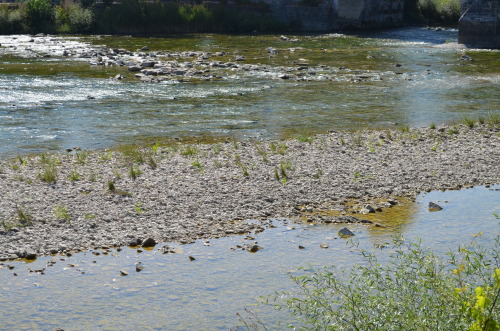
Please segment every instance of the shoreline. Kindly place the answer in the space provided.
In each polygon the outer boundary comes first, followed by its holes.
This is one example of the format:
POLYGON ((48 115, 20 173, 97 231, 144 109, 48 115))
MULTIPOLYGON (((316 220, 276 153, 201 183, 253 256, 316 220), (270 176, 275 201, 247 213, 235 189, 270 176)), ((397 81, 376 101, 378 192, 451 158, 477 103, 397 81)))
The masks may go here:
POLYGON ((144 245, 169 242, 190 243, 197 239, 208 239, 263 230, 268 218, 288 218, 292 220, 308 217, 308 222, 355 222, 360 219, 345 216, 354 209, 349 202, 356 201, 355 209, 378 200, 377 208, 389 208, 392 200, 402 197, 413 199, 420 192, 500 183, 500 125, 496 123, 440 126, 436 128, 409 128, 351 132, 339 131, 283 141, 227 141, 216 144, 190 144, 174 146, 154 146, 143 148, 120 147, 103 151, 80 151, 19 157, 0 162, 0 253, 0 261, 62 253, 68 254, 98 248, 144 245), (315 212, 335 211, 339 216, 314 216, 315 212))

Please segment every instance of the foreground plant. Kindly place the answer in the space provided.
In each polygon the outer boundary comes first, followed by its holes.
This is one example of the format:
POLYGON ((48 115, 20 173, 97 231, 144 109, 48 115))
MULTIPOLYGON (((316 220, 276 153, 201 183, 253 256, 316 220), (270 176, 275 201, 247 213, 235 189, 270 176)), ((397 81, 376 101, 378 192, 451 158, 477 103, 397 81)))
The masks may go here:
POLYGON ((289 309, 293 315, 300 318, 300 323, 305 325, 305 329, 324 330, 486 330, 499 330, 500 310, 500 236, 497 236, 492 246, 488 249, 474 245, 462 246, 457 253, 449 254, 448 260, 443 260, 430 251, 424 249, 420 243, 409 243, 396 239, 388 256, 379 258, 375 255, 354 245, 354 249, 362 255, 364 262, 347 270, 339 270, 334 267, 299 269, 302 275, 290 277, 298 288, 297 292, 284 292, 272 298, 277 299, 284 299, 284 303, 278 305, 278 309, 289 309))

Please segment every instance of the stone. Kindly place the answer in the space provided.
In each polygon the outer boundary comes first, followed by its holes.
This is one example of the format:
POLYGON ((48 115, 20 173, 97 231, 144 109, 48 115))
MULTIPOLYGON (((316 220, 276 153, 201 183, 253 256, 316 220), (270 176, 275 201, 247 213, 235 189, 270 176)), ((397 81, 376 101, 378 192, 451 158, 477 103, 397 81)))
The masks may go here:
POLYGON ((356 235, 346 227, 345 227, 338 231, 339 236, 343 238, 346 238, 351 237, 356 235))
POLYGON ((191 261, 195 261, 196 260, 193 256, 189 256, 189 260, 191 261))
POLYGON ((442 210, 443 208, 439 205, 433 202, 429 202, 428 208, 429 212, 433 212, 442 210))
POLYGON ((263 249, 263 248, 255 244, 254 245, 250 245, 246 248, 248 252, 254 253, 258 251, 263 249))
POLYGON ((142 243, 142 247, 147 248, 153 248, 157 243, 153 238, 149 238, 147 239, 142 243))
POLYGON ((120 275, 123 276, 127 276, 128 274, 129 273, 124 270, 120 270, 120 275))
POLYGON ((329 248, 328 244, 326 243, 320 243, 320 248, 326 249, 329 248))
POLYGON ((361 214, 364 214, 375 213, 375 209, 370 205, 368 204, 364 206, 363 207, 360 211, 361 214))
POLYGON ((141 262, 137 262, 135 266, 136 268, 136 272, 139 272, 143 270, 144 268, 144 267, 141 262))
POLYGON ((27 260, 35 260, 37 257, 37 255, 35 251, 31 250, 27 250, 24 257, 27 260))
POLYGON ((128 69, 128 71, 133 72, 138 72, 142 70, 143 68, 143 67, 135 65, 131 66, 129 66, 128 69))

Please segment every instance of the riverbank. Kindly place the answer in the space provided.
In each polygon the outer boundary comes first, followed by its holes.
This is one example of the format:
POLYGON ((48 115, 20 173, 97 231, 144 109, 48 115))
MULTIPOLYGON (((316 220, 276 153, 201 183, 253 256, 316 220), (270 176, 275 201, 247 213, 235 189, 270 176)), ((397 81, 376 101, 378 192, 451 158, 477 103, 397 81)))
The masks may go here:
POLYGON ((335 132, 314 136, 301 136, 294 140, 247 142, 226 141, 218 144, 202 145, 153 146, 145 148, 123 147, 107 151, 71 151, 66 153, 20 157, 0 162, 0 220, 4 227, 0 234, 0 258, 4 260, 114 246, 149 246, 164 242, 190 243, 197 239, 207 239, 264 230, 268 218, 284 217, 299 221, 322 222, 361 222, 364 217, 345 217, 352 208, 351 200, 356 202, 360 213, 366 202, 376 209, 388 208, 400 197, 414 198, 418 192, 496 183, 500 182, 500 129, 497 118, 489 123, 445 126, 432 129, 428 128, 353 132, 335 132), (250 223, 243 220, 259 220, 250 223))

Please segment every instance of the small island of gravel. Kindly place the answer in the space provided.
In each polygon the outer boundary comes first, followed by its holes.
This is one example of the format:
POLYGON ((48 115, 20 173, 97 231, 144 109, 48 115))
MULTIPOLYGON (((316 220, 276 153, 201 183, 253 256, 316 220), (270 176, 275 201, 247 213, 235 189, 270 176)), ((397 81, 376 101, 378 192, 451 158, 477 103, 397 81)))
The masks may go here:
POLYGON ((189 243, 202 238, 206 239, 261 230, 269 218, 301 219, 304 212, 336 210, 339 216, 310 216, 310 222, 355 222, 357 218, 344 216, 350 201, 364 202, 387 201, 376 207, 385 208, 391 206, 391 200, 406 196, 414 199, 419 192, 500 183, 500 127, 497 115, 490 120, 443 127, 349 132, 333 132, 283 141, 225 141, 215 144, 156 145, 136 148, 126 146, 104 151, 73 151, 65 153, 21 156, 0 162, 0 260, 32 257, 97 248, 168 242, 189 243))

